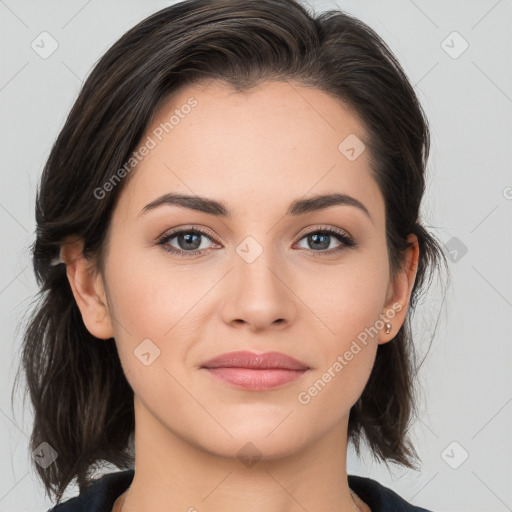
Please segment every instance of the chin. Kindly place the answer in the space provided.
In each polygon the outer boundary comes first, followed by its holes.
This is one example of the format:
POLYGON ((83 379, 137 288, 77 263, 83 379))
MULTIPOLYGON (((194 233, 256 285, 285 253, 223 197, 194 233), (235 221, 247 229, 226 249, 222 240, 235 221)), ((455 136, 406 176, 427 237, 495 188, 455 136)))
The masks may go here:
POLYGON ((259 427, 247 422, 243 424, 233 425, 222 423, 229 433, 222 429, 208 435, 206 429, 202 432, 204 439, 198 440, 205 450, 215 455, 233 459, 238 459, 242 462, 247 459, 269 460, 268 461, 280 459, 291 455, 303 448, 307 441, 304 437, 304 429, 298 429, 291 422, 286 426, 287 419, 281 425, 275 419, 267 424, 259 422, 259 427))
POLYGON ((279 437, 271 441, 264 436, 252 435, 248 434, 244 439, 236 438, 210 448, 208 451, 216 456, 224 457, 228 459, 235 459, 248 468, 252 467, 257 463, 268 461, 275 461, 292 455, 299 450, 299 446, 291 440, 287 443, 283 443, 283 438, 279 437))

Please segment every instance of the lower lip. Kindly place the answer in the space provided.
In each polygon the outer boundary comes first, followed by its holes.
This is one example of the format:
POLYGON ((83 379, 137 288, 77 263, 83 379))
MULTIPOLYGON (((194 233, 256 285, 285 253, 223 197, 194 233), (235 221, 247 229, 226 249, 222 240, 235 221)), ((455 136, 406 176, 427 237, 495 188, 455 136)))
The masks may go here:
POLYGON ((243 389, 257 391, 270 390, 282 386, 298 379, 310 370, 265 369, 254 369, 231 367, 220 367, 218 368, 202 368, 209 372, 213 377, 243 389))

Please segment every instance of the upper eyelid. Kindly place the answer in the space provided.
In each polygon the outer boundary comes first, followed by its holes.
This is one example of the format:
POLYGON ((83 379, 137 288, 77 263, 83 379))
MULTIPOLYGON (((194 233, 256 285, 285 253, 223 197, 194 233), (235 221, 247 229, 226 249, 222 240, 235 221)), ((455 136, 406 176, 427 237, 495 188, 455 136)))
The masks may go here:
POLYGON ((312 233, 324 231, 331 231, 336 234, 342 234, 349 238, 352 238, 352 235, 348 231, 343 228, 333 226, 321 225, 319 226, 312 226, 314 227, 309 226, 305 228, 296 235, 302 237, 312 233))
POLYGON ((210 233, 210 231, 205 228, 201 227, 202 228, 194 227, 188 227, 184 226, 186 227, 181 227, 167 231, 156 239, 160 241, 172 238, 177 235, 184 232, 186 233, 191 232, 196 232, 201 235, 209 237, 212 241, 216 242, 216 237, 210 233))

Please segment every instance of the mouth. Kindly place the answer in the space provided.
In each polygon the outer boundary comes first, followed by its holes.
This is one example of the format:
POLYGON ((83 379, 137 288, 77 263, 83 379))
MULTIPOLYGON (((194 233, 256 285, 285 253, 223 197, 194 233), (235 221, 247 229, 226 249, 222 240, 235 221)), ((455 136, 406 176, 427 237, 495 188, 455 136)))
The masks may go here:
POLYGON ((269 352, 261 354, 245 351, 240 351, 222 354, 203 363, 200 368, 222 382, 241 389, 256 391, 263 391, 281 387, 295 381, 311 370, 308 365, 290 356, 277 352, 269 352))

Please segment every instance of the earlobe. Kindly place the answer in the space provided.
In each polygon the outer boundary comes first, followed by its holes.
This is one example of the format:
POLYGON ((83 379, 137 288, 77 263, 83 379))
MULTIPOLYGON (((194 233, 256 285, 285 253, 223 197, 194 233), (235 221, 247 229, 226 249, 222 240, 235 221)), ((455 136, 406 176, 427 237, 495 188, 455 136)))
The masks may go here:
POLYGON ((403 270, 401 270, 390 285, 388 292, 388 297, 384 309, 384 327, 379 335, 378 343, 382 344, 393 340, 399 330, 404 323, 409 304, 409 300, 416 277, 419 259, 419 245, 416 235, 410 234, 407 240, 409 245, 406 250, 404 255, 405 259, 403 270), (388 329, 390 323, 392 327, 388 329))
POLYGON ((83 240, 75 237, 62 244, 61 251, 61 257, 66 265, 66 273, 76 302, 81 312, 83 321, 88 331, 94 336, 101 339, 108 339, 114 336, 112 323, 101 276, 92 262, 83 256, 83 240))

